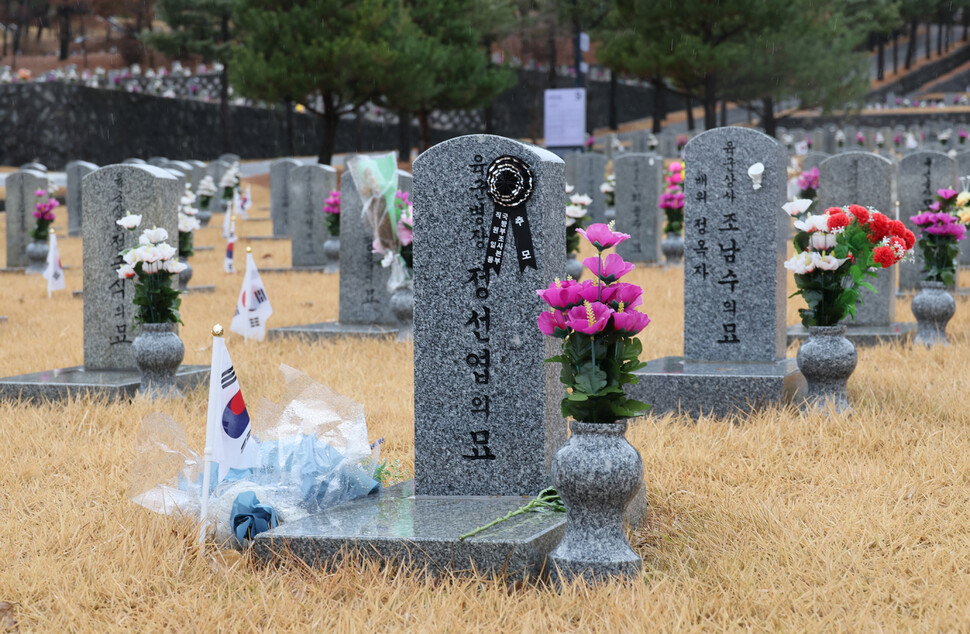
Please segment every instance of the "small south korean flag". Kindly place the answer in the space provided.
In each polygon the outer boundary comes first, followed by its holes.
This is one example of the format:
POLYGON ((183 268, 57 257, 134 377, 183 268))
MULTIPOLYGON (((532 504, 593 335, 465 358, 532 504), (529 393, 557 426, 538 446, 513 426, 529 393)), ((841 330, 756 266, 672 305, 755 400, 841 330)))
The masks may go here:
POLYGON ((48 297, 50 298, 53 291, 65 289, 64 273, 60 258, 56 235, 52 231, 49 235, 49 250, 47 258, 47 266, 42 276, 47 280, 47 287, 48 297))
POLYGON ((239 210, 240 216, 244 219, 248 219, 248 212, 251 208, 252 204, 251 190, 251 186, 247 184, 245 195, 241 196, 239 210))
POLYGON ((251 338, 261 341, 265 338, 267 320, 273 311, 260 276, 251 253, 247 253, 246 268, 242 288, 238 299, 235 313, 231 323, 230 330, 243 336, 247 340, 251 338))
POLYGON ((212 449, 212 459, 218 463, 218 478, 216 484, 223 480, 232 468, 241 469, 260 467, 260 454, 256 443, 252 436, 252 427, 250 418, 234 368, 224 340, 221 336, 213 336, 213 346, 206 431, 207 435, 207 446, 212 449))

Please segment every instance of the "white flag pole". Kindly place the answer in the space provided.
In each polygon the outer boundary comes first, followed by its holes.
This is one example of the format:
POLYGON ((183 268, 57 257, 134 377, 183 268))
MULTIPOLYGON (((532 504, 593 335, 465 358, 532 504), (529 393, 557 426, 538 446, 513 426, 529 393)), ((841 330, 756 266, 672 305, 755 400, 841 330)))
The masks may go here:
POLYGON ((211 332, 214 338, 213 345, 212 360, 210 364, 210 386, 207 411, 204 453, 204 466, 201 501, 200 517, 201 523, 198 541, 199 545, 203 545, 208 526, 208 502, 211 485, 211 468, 213 459, 212 436, 209 423, 214 411, 219 409, 219 397, 220 391, 213 389, 213 381, 219 382, 218 374, 215 369, 217 352, 215 342, 216 337, 221 338, 224 334, 224 329, 220 324, 215 324, 211 332))

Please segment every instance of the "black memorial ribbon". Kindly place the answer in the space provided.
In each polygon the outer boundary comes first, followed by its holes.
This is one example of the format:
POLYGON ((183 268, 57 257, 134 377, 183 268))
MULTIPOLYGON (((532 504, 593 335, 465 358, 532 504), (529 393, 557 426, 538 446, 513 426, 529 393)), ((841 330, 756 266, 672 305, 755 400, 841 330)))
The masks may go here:
POLYGON ((534 177, 528 165, 520 159, 512 156, 503 156, 494 160, 489 166, 486 173, 487 194, 494 204, 494 211, 489 235, 484 269, 486 273, 492 268, 498 276, 507 241, 506 234, 510 224, 515 244, 521 274, 528 266, 537 270, 534 248, 525 204, 533 192, 534 177))

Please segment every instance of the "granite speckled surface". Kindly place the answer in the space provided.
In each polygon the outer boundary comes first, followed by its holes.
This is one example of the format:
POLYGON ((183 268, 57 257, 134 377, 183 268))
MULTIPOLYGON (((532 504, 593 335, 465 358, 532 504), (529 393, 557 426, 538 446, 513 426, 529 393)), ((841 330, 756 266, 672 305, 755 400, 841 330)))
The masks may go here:
POLYGON ((625 260, 637 263, 656 263, 662 259, 660 248, 664 218, 657 205, 662 188, 663 160, 656 154, 622 154, 614 160, 614 172, 616 176, 615 201, 615 230, 630 234, 631 238, 619 244, 616 250, 625 260))
POLYGON ((956 304, 954 298, 945 288, 942 282, 930 282, 922 281, 920 285, 920 289, 913 299, 911 309, 917 320, 918 328, 914 343, 931 347, 935 345, 948 346, 946 328, 949 321, 956 312, 956 304))
POLYGON ((30 233, 36 224, 33 214, 38 199, 34 195, 34 190, 47 188, 48 180, 46 173, 34 170, 23 170, 9 174, 5 180, 6 199, 5 199, 7 267, 15 269, 27 267, 29 263, 26 252, 27 244, 32 240, 30 233))
MULTIPOLYGON (((231 164, 223 160, 211 161, 207 166, 207 175, 211 176, 218 190, 220 187, 220 182, 224 174, 231 166, 231 164)), ((215 199, 217 200, 221 199, 222 193, 221 189, 215 194, 215 199)), ((214 211, 219 211, 218 204, 213 204, 214 211)))
POLYGON ((824 152, 810 151, 803 157, 802 166, 803 171, 807 171, 813 168, 818 168, 821 164, 832 155, 824 152))
MULTIPOLYGON (((141 377, 139 370, 86 370, 81 366, 66 368, 9 377, 0 378, 0 400, 14 400, 21 398, 26 401, 39 402, 46 400, 58 400, 81 395, 104 396, 112 400, 135 397, 140 385, 141 377)), ((210 371, 209 365, 181 365, 176 375, 176 386, 183 391, 208 383, 210 371)))
POLYGON ((294 158, 282 158, 270 162, 270 210, 272 219, 273 235, 277 237, 289 237, 291 234, 289 220, 289 183, 291 172, 302 164, 294 158))
POLYGON ((271 531, 257 535, 253 545, 255 554, 265 560, 287 551, 311 565, 331 569, 349 554, 356 551, 379 560, 404 563, 413 569, 427 569, 430 573, 477 571, 487 574, 506 574, 510 580, 537 579, 545 575, 546 555, 559 542, 564 531, 565 514, 548 512, 522 514, 460 542, 459 536, 502 516, 528 502, 528 497, 429 497, 421 496, 400 498, 382 494, 335 507, 326 513, 283 524, 271 531))
POLYGON ((339 322, 320 322, 322 323, 282 327, 269 329, 268 334, 269 339, 288 337, 303 337, 309 339, 323 339, 345 337, 351 337, 384 338, 397 336, 397 328, 387 326, 360 324, 346 324, 339 322))
MULTIPOLYGON (((918 151, 903 157, 899 165, 899 182, 898 186, 899 206, 899 219, 919 237, 919 232, 909 219, 927 209, 938 189, 945 188, 958 189, 958 171, 956 161, 942 152, 918 151)), ((916 289, 920 281, 923 264, 923 258, 918 242, 913 251, 915 258, 912 262, 902 262, 898 263, 899 289, 905 291, 916 289)))
POLYGON ((707 131, 691 140, 686 147, 684 297, 684 356, 691 360, 774 361, 785 356, 785 325, 787 296, 783 263, 786 258, 791 219, 781 208, 786 199, 787 155, 784 147, 772 138, 754 130, 736 127, 726 127, 707 131), (765 165, 760 188, 756 189, 747 171, 756 162, 765 165))
MULTIPOLYGON (((847 325, 846 338, 857 347, 873 346, 882 343, 893 341, 903 342, 908 341, 916 334, 916 322, 893 322, 884 326, 853 326, 850 321, 847 325)), ((804 341, 808 336, 808 329, 800 323, 787 327, 787 342, 789 346, 796 341, 804 341)), ((892 297, 896 297, 896 293, 892 293, 892 297)))
POLYGON ((192 168, 193 172, 192 178, 193 192, 195 192, 199 185, 206 175, 207 171, 207 167, 206 163, 200 160, 193 160, 195 159, 186 161, 192 168))
POLYGON ((323 246, 329 236, 323 210, 323 205, 332 190, 337 190, 337 171, 328 165, 309 164, 296 166, 289 172, 288 187, 288 226, 292 241, 292 263, 294 267, 309 266, 322 266, 326 264, 323 246))
POLYGON ((339 323, 348 325, 361 324, 395 327, 397 322, 390 309, 390 293, 386 287, 390 269, 381 267, 380 256, 372 250, 373 235, 362 215, 362 202, 351 177, 345 173, 341 181, 341 203, 340 236, 341 240, 339 292, 339 323))
POLYGON ((592 199, 592 203, 588 208, 588 215, 591 223, 600 223, 605 222, 605 194, 600 191, 600 187, 605 180, 605 175, 607 160, 605 155, 597 153, 578 153, 573 160, 575 164, 575 182, 570 182, 575 188, 573 194, 586 194, 592 199))
POLYGON ((68 216, 68 236, 76 236, 81 234, 83 213, 81 194, 81 180, 88 174, 96 170, 98 166, 92 163, 83 161, 72 161, 66 165, 66 204, 68 216))
POLYGON ((561 349, 558 341, 543 335, 534 324, 544 304, 534 291, 548 286, 565 269, 565 235, 562 212, 566 203, 563 161, 546 150, 493 135, 469 135, 448 140, 429 149, 415 160, 413 201, 418 213, 414 236, 415 478, 419 495, 534 495, 544 487, 552 456, 565 439, 566 429, 559 407, 562 391, 556 365, 543 362, 561 349), (487 243, 496 206, 486 194, 485 171, 495 160, 508 155, 524 162, 533 174, 533 191, 524 204, 533 243, 531 255, 538 268, 520 268, 515 238, 509 233, 499 272, 485 273, 487 243))
MULTIPOLYGON (((812 213, 819 214, 829 207, 856 204, 877 209, 891 218, 895 218, 894 182, 897 169, 895 164, 888 159, 868 152, 852 151, 834 156, 823 162, 820 168, 820 185, 817 199, 810 209, 812 213)), ((895 319, 895 295, 897 267, 877 271, 877 278, 867 278, 877 292, 861 289, 855 319, 848 317, 843 321, 851 329, 858 327, 888 327, 895 319)))
POLYGON ((133 324, 134 308, 134 283, 130 280, 120 280, 116 272, 119 251, 136 245, 140 231, 128 231, 115 223, 129 212, 142 215, 140 230, 156 227, 167 229, 170 245, 177 245, 177 210, 180 193, 176 177, 163 168, 135 165, 113 165, 104 167, 86 176, 82 183, 82 205, 87 211, 83 226, 84 364, 88 370, 123 369, 137 369, 131 351, 131 343, 136 335, 133 324))
POLYGON ((799 347, 797 355, 798 365, 804 376, 807 384, 806 399, 800 408, 804 411, 832 406, 838 412, 845 412, 851 409, 846 392, 847 381, 856 367, 858 359, 856 349, 849 340, 844 337, 846 326, 841 324, 835 326, 821 327, 810 327, 810 337, 799 347))

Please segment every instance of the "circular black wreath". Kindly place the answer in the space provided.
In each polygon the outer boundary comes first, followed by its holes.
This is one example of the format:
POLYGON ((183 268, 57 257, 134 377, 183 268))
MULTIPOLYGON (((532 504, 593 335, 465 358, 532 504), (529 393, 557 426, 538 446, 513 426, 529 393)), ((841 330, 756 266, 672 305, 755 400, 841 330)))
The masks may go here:
POLYGON ((487 193, 495 204, 505 207, 515 207, 525 203, 532 194, 534 183, 534 178, 531 170, 525 162, 518 158, 511 156, 503 156, 494 160, 489 166, 486 173, 487 193))

